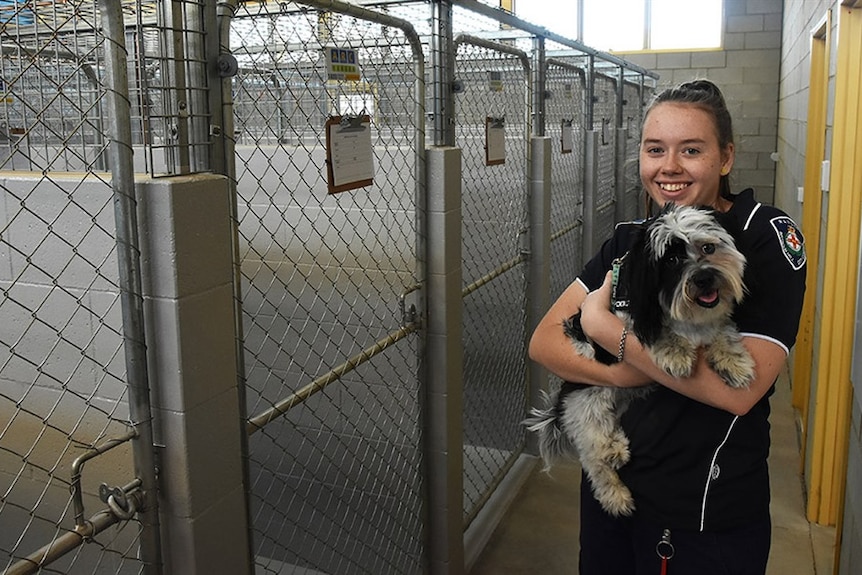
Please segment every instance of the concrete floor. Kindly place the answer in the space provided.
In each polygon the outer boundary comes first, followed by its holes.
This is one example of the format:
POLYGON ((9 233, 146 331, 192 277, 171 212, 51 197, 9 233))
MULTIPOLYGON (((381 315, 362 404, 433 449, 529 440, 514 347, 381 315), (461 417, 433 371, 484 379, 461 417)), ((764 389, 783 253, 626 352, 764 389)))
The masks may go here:
MULTIPOLYGON (((575 464, 555 467, 550 476, 535 468, 508 510, 470 571, 471 575, 568 575, 577 573, 578 541, 578 492, 580 481, 580 468, 575 464)), ((835 529, 811 524, 806 520, 797 428, 794 411, 791 405, 788 379, 785 372, 778 381, 776 392, 771 401, 772 446, 770 460, 772 496, 773 539, 767 575, 831 575, 833 571, 833 557, 835 529)))

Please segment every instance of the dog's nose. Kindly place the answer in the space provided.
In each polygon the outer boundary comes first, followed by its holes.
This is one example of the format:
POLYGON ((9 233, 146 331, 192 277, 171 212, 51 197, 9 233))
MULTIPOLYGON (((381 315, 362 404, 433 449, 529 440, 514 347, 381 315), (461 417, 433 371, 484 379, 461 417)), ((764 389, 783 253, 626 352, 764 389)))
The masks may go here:
POLYGON ((713 288, 715 284, 715 274, 709 270, 700 270, 693 275, 692 282, 701 290, 708 290, 713 288))

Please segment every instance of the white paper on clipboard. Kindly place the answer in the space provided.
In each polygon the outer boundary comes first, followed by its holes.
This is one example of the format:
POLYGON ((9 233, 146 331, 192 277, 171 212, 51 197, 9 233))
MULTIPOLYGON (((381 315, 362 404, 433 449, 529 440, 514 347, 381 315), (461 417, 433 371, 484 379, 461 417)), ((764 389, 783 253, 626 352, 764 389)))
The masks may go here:
POLYGON ((573 121, 563 119, 561 127, 561 153, 571 153, 573 149, 574 144, 573 125, 573 121))
POLYGON ((506 154, 505 145, 505 122, 504 118, 500 118, 486 117, 486 165, 494 165, 504 163, 506 154))
POLYGON ((373 178, 373 151, 371 139, 370 119, 366 117, 359 118, 347 118, 338 123, 331 126, 329 135, 330 157, 333 181, 333 187, 338 188, 360 182, 364 182, 373 178))

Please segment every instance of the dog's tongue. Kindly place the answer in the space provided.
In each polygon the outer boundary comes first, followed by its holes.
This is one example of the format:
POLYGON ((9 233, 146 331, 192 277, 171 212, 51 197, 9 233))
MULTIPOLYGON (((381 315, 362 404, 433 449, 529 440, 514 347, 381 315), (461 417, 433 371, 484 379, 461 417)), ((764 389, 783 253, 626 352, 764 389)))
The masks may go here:
POLYGON ((712 307, 717 305, 719 298, 718 291, 711 291, 699 295, 697 299, 698 304, 704 307, 712 307))

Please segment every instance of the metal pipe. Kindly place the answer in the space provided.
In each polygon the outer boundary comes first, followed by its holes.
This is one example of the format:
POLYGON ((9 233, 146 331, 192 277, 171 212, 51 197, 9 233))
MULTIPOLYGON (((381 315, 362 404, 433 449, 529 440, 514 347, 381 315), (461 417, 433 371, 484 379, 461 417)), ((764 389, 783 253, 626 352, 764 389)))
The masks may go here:
POLYGON ((285 398, 281 400, 265 411, 249 419, 246 429, 248 435, 255 433, 272 421, 286 414, 290 409, 303 402, 324 389, 330 384, 337 381, 360 365, 368 361, 402 339, 419 329, 420 323, 411 323, 391 333, 368 348, 353 356, 346 361, 285 398))
POLYGON ((574 222, 558 230, 551 235, 550 239, 552 243, 578 228, 582 226, 583 222, 581 218, 577 218, 574 222))
POLYGON ((465 297, 469 295, 473 292, 522 263, 526 261, 526 255, 522 254, 502 264, 492 271, 483 276, 462 289, 462 297, 465 297))
POLYGON ((88 450, 83 454, 74 460, 71 466, 71 491, 75 516, 75 523, 76 527, 82 527, 84 524, 84 515, 83 490, 81 486, 81 482, 84 464, 91 459, 129 441, 137 437, 137 431, 132 429, 125 435, 108 441, 99 446, 88 450))
POLYGON ((533 129, 534 135, 540 137, 545 135, 546 127, 546 99, 547 93, 546 80, 546 66, 542 65, 545 60, 545 42, 543 37, 536 37, 534 43, 533 90, 533 129))
POLYGON ((146 351, 146 345, 135 189, 134 178, 127 63, 122 7, 120 0, 99 0, 106 46, 106 107, 111 145, 109 153, 113 188, 119 280, 122 311, 124 346, 129 395, 129 414, 139 438, 133 444, 133 455, 136 473, 142 482, 143 502, 139 516, 142 528, 140 542, 144 571, 147 575, 159 575, 162 571, 161 542, 158 509, 157 465, 153 442, 153 433, 146 351))
POLYGON ((485 48, 491 50, 509 54, 518 57, 521 61, 524 68, 529 73, 531 66, 529 55, 524 51, 509 45, 468 34, 459 34, 454 39, 453 44, 456 50, 459 44, 463 43, 485 48))
MULTIPOLYGON (((71 531, 66 532, 38 550, 12 565, 4 571, 2 575, 30 575, 39 571, 78 547, 90 539, 103 532, 112 526, 124 520, 109 509, 105 509, 98 512, 71 531)), ((137 480, 122 488, 127 495, 132 501, 131 508, 138 508, 143 504, 141 491, 135 491, 138 484, 137 480)))
MULTIPOLYGON (((238 404, 243 418, 247 418, 247 388, 245 375, 244 334, 242 304, 242 288, 241 251, 239 232, 239 224, 236 159, 236 140, 234 118, 232 81, 233 75, 230 69, 221 74, 218 106, 218 112, 221 130, 220 146, 216 148, 222 155, 220 161, 215 162, 227 179, 228 183, 231 225, 231 241, 233 268, 233 283, 232 287, 234 311, 234 321, 237 387, 238 404)), ((251 500, 248 433, 240 432, 244 490, 246 533, 245 543, 249 553, 249 562, 248 573, 254 573, 254 536, 251 500)), ((219 0, 216 7, 216 14, 218 30, 218 58, 227 57, 229 62, 232 57, 232 51, 230 43, 230 29, 237 10, 237 0, 219 0)))

